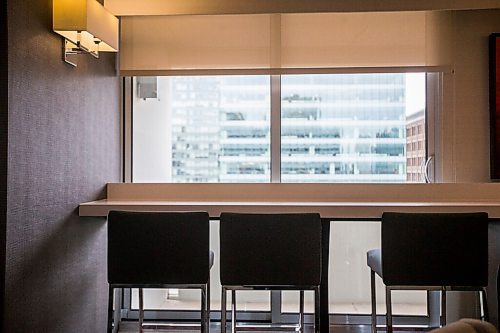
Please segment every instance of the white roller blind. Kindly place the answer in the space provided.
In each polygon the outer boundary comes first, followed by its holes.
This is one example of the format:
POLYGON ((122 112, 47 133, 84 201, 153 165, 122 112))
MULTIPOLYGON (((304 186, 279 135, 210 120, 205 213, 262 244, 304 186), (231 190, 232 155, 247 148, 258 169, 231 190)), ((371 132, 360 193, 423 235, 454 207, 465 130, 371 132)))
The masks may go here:
POLYGON ((406 13, 369 13, 305 14, 290 14, 282 15, 281 22, 281 51, 282 67, 288 68, 299 67, 359 67, 412 66, 425 65, 425 12, 406 13))
POLYGON ((216 72, 222 70, 258 70, 264 72, 286 72, 292 69, 305 69, 359 67, 447 66, 447 58, 435 53, 444 51, 438 48, 440 35, 436 36, 432 32, 444 30, 435 28, 443 23, 450 23, 449 14, 446 20, 426 12, 412 12, 340 13, 228 15, 185 16, 134 16, 122 18, 120 65, 123 76, 147 72, 151 74, 172 71, 197 71, 216 72))
POLYGON ((122 18, 121 33, 121 70, 159 70, 214 69, 269 68, 271 51, 270 40, 270 15, 228 15, 224 16, 156 16, 126 17, 122 18))

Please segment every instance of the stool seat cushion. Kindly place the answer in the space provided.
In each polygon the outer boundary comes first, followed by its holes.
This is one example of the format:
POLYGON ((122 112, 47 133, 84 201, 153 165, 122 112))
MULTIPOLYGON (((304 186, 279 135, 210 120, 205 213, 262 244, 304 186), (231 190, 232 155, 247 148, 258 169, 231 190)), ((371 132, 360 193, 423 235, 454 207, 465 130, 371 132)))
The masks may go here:
POLYGON ((381 249, 372 249, 367 252, 367 265, 381 277, 383 276, 382 273, 382 264, 381 249))
POLYGON ((220 280, 222 285, 241 286, 318 286, 321 281, 321 220, 319 213, 259 214, 222 213, 220 217, 220 280))
POLYGON ((209 229, 209 216, 207 212, 146 212, 110 211, 108 215, 108 265, 108 283, 113 284, 146 285, 206 284, 209 279, 209 229))

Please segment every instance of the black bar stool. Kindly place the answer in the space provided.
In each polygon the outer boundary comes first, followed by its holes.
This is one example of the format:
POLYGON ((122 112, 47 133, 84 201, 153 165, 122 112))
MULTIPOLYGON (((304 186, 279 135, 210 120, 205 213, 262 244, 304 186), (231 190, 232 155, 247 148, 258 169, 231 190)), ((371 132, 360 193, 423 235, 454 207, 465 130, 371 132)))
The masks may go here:
POLYGON ((387 327, 387 332, 393 332, 392 315, 391 290, 441 290, 441 326, 446 325, 446 291, 479 291, 482 303, 483 319, 487 320, 488 316, 485 287, 488 282, 488 213, 384 213, 382 217, 382 249, 369 250, 367 254, 367 263, 371 271, 372 333, 377 332, 376 316, 375 273, 381 277, 386 287, 387 327))
MULTIPOLYGON (((293 329, 303 332, 304 322, 304 290, 313 290, 315 294, 315 332, 319 333, 319 287, 321 279, 321 220, 319 214, 246 214, 222 213, 220 219, 220 275, 222 287, 221 324, 221 333, 226 333, 226 296, 228 290, 232 290, 232 329, 234 333, 239 327, 246 330, 259 327, 236 326, 236 290, 300 290, 300 304, 299 325, 294 325, 293 329)), ((260 330, 290 330, 290 325, 276 326, 267 325, 260 330)))
POLYGON ((209 250, 209 217, 207 212, 184 212, 180 213, 164 212, 136 212, 110 211, 108 217, 108 272, 109 294, 108 321, 108 332, 112 332, 113 294, 114 288, 139 288, 139 328, 142 333, 143 328, 156 327, 168 328, 176 325, 157 324, 149 325, 143 323, 144 316, 143 307, 142 288, 196 288, 201 290, 201 333, 207 333, 209 329, 209 316, 210 308, 209 304, 210 268, 213 263, 213 254, 209 250))

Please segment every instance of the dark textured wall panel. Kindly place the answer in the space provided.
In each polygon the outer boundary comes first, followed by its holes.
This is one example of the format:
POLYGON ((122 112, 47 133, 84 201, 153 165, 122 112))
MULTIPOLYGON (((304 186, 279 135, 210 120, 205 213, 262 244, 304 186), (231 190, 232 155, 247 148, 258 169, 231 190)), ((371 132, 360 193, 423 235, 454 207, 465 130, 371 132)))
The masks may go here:
POLYGON ((78 203, 102 197, 105 183, 119 181, 119 81, 115 68, 115 54, 104 54, 99 60, 82 54, 78 68, 72 68, 61 61, 62 39, 52 31, 52 0, 7 0, 9 34, 8 63, 9 103, 7 241, 6 286, 6 332, 104 332, 106 325, 107 288, 106 275, 106 229, 104 220, 80 220, 77 214, 78 203))
POLYGON ((7 198, 7 151, 8 129, 7 123, 8 119, 8 101, 7 96, 8 82, 7 59, 7 10, 6 1, 0 2, 0 331, 4 331, 5 288, 6 237, 6 220, 7 198))
POLYGON ((487 298, 489 310, 490 320, 498 329, 500 326, 500 318, 498 318, 498 314, 499 300, 497 297, 498 293, 497 286, 497 278, 498 270, 500 263, 500 221, 496 221, 489 224, 489 281, 487 289, 487 298))

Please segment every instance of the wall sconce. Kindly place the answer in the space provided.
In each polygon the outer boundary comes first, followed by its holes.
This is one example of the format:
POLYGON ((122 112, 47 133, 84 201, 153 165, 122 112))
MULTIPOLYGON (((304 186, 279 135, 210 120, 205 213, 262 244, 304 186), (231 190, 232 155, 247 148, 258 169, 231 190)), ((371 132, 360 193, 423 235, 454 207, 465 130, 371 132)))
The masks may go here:
POLYGON ((53 0, 53 30, 64 37, 63 58, 65 62, 76 67, 77 65, 75 56, 83 52, 88 53, 98 58, 100 52, 118 52, 118 19, 104 8, 100 3, 95 0, 53 0))

